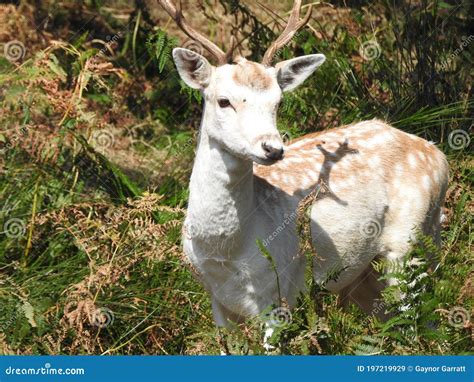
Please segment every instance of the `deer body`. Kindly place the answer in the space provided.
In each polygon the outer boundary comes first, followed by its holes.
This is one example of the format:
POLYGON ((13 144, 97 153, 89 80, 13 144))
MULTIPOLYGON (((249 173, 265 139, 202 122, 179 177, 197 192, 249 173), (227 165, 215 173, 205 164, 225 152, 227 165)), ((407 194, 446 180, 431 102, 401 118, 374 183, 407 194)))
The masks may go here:
MULTIPOLYGON (((275 260, 280 281, 280 293, 292 306, 304 286, 304 270, 307 259, 298 256, 298 238, 296 232, 296 210, 301 199, 309 193, 323 175, 330 191, 318 197, 311 210, 311 230, 313 245, 317 254, 313 266, 314 279, 323 283, 336 266, 343 270, 336 281, 330 281, 326 287, 335 293, 351 286, 377 256, 387 256, 390 260, 401 262, 417 229, 421 229, 424 233, 438 237, 440 225, 440 210, 446 189, 448 168, 443 154, 431 144, 418 137, 397 130, 380 121, 374 120, 305 137, 288 146, 284 159, 270 167, 255 165, 250 161, 231 156, 225 151, 215 148, 206 136, 204 125, 191 179, 189 207, 185 224, 184 249, 211 295, 215 320, 221 326, 256 315, 273 304, 278 304, 279 294, 275 274, 257 246, 257 239, 261 240, 275 260), (337 153, 344 144, 353 151, 349 153, 337 153)), ((372 301, 357 301, 362 305, 371 306, 372 301)))
POLYGON ((291 307, 304 287, 305 257, 298 254, 299 239, 296 232, 297 209, 302 199, 318 186, 325 190, 317 196, 311 208, 311 240, 317 255, 312 264, 315 281, 324 282, 337 270, 339 276, 325 285, 333 292, 347 294, 366 310, 382 287, 366 281, 371 261, 378 256, 384 256, 395 263, 401 264, 417 229, 439 240, 440 212, 447 186, 448 168, 444 155, 431 144, 422 139, 398 130, 378 120, 366 121, 345 127, 308 135, 285 147, 276 126, 276 115, 282 93, 296 88, 324 62, 325 58, 322 54, 307 55, 271 65, 273 56, 311 16, 311 6, 303 20, 299 21, 300 0, 296 0, 286 29, 265 54, 261 64, 239 58, 229 65, 230 54, 224 52, 189 26, 180 11, 168 0, 159 0, 161 4, 189 37, 196 40, 218 59, 219 66, 213 66, 201 55, 186 49, 173 49, 173 57, 180 76, 187 85, 202 92, 205 104, 196 157, 191 177, 188 209, 183 228, 184 251, 212 298, 213 313, 217 325, 224 326, 258 314, 284 297, 291 307), (278 279, 269 261, 260 251, 256 240, 261 240, 275 262, 278 279))

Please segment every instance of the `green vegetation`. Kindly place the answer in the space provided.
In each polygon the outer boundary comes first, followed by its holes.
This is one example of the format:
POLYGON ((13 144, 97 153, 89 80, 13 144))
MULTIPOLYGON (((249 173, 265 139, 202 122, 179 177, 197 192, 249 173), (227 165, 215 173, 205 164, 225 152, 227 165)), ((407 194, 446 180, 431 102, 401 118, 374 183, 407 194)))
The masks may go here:
MULTIPOLYGON (((179 80, 170 57, 172 47, 186 41, 163 11, 148 10, 146 1, 87 1, 79 2, 50 0, 44 2, 22 1, 20 6, 0 6, 0 38, 5 47, 0 63, 0 354, 218 354, 224 349, 234 354, 263 354, 263 324, 259 317, 225 332, 214 327, 208 295, 193 276, 180 249, 181 228, 186 206, 188 181, 193 158, 202 105, 200 93, 187 89, 179 80)), ((283 317, 271 340, 276 345, 275 354, 465 354, 472 351, 473 276, 472 241, 472 162, 470 138, 474 112, 473 90, 474 4, 468 1, 359 1, 347 8, 342 1, 317 6, 310 27, 297 35, 291 45, 278 53, 281 60, 308 53, 323 52, 329 59, 297 92, 285 96, 279 112, 279 129, 291 137, 375 117, 387 120, 398 128, 436 142, 449 157, 451 172, 441 250, 424 237, 407 258, 406 271, 395 270, 405 297, 400 301, 388 287, 384 300, 369 317, 353 305, 344 309, 338 305, 338 297, 327 293, 322 286, 310 285, 290 317, 283 317), (441 264, 430 273, 425 254, 434 252, 441 264), (383 324, 375 316, 382 308, 394 316, 383 324), (412 268, 407 262, 415 258, 419 265, 412 268)), ((252 59, 259 60, 268 42, 280 29, 281 20, 291 3, 262 1, 262 7, 249 1, 199 0, 194 10, 194 25, 220 43, 236 32, 242 38, 241 53, 252 59)))

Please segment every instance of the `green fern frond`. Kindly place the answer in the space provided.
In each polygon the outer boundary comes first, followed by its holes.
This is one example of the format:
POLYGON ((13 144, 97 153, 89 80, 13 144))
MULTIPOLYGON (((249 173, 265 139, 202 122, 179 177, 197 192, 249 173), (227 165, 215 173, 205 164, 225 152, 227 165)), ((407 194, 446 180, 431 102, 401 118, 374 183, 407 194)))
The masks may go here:
POLYGON ((169 36, 166 32, 162 30, 158 30, 156 33, 150 36, 146 43, 146 46, 150 55, 155 59, 160 73, 163 71, 167 63, 170 61, 172 49, 175 47, 177 42, 175 38, 169 36))

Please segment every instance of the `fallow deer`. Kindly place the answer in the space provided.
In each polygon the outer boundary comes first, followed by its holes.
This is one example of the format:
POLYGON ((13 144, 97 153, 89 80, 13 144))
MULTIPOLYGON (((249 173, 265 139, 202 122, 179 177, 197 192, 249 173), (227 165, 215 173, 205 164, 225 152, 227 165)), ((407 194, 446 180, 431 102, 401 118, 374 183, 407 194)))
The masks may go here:
MULTIPOLYGON (((326 286, 331 292, 357 294, 357 284, 362 282, 374 258, 383 257, 401 264, 417 229, 439 240, 440 215, 448 180, 448 166, 444 154, 432 144, 414 135, 405 133, 377 119, 306 135, 284 146, 276 122, 278 106, 284 92, 293 91, 326 60, 323 54, 312 54, 280 62, 272 66, 273 57, 310 19, 312 7, 300 21, 301 0, 295 1, 288 23, 280 36, 267 50, 261 63, 232 57, 232 51, 225 52, 190 26, 179 9, 169 0, 158 1, 189 38, 196 41, 217 59, 217 66, 212 66, 204 56, 190 50, 179 48, 173 49, 173 57, 180 76, 187 85, 202 92, 205 103, 195 160, 190 181, 189 203, 183 229, 184 251, 211 296, 214 319, 218 326, 225 326, 259 314, 284 297, 291 308, 304 287, 305 256, 298 256, 299 241, 296 229, 296 211, 301 200, 319 184, 324 183, 326 191, 315 199, 312 206, 310 227, 312 244, 317 254, 312 264, 314 279, 323 283, 336 266, 341 270, 337 278, 329 281, 326 286), (261 253, 256 240, 261 241, 273 258, 279 278, 279 286, 270 263, 261 253)), ((362 308, 370 307, 377 288, 363 291, 362 308)))

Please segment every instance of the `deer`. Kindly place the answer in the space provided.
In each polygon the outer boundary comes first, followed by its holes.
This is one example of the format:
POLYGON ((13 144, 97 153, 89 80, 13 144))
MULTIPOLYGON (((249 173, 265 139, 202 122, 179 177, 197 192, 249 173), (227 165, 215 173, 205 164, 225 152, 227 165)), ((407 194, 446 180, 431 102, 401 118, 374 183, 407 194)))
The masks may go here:
MULTIPOLYGON (((200 53, 184 48, 175 48, 172 53, 177 72, 186 85, 203 93, 204 108, 189 186, 189 198, 182 236, 183 251, 211 298, 213 318, 217 327, 228 327, 260 314, 284 299, 289 309, 294 308, 298 297, 305 289, 304 268, 311 266, 314 280, 342 298, 355 302, 368 313, 385 286, 375 280, 372 265, 374 259, 382 258, 402 267, 418 229, 439 244, 442 211, 449 175, 448 163, 443 153, 431 142, 393 127, 378 118, 308 134, 286 143, 277 128, 277 110, 284 93, 296 89, 325 62, 326 56, 320 53, 301 56, 273 64, 276 55, 311 18, 312 6, 301 19, 301 0, 295 0, 288 21, 281 34, 267 49, 260 63, 239 56, 233 57, 232 47, 226 52, 193 28, 173 1, 159 0, 160 4, 188 37, 203 47, 217 61, 214 66, 200 53), (311 244, 317 255, 311 260, 299 255, 300 240, 296 228, 296 212, 299 205, 319 185, 321 191, 309 206, 311 244), (264 246, 274 261, 275 272, 271 262, 262 255, 259 243, 264 246), (336 278, 329 277, 336 266, 340 270, 336 278)), ((383 284, 396 285, 396 279, 390 278, 383 284)))

